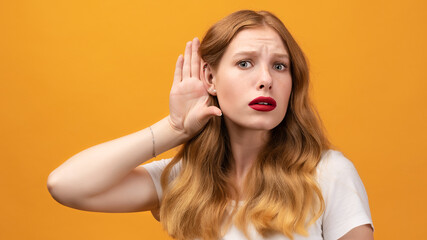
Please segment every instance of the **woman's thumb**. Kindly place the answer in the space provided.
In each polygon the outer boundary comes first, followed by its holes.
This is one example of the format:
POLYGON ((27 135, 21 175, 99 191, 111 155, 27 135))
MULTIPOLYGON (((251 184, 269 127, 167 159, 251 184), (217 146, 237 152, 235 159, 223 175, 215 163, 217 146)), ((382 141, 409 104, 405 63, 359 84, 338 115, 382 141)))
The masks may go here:
POLYGON ((214 106, 210 106, 206 108, 205 108, 201 114, 201 117, 200 122, 206 122, 212 117, 217 116, 221 116, 222 114, 222 112, 218 107, 214 106))

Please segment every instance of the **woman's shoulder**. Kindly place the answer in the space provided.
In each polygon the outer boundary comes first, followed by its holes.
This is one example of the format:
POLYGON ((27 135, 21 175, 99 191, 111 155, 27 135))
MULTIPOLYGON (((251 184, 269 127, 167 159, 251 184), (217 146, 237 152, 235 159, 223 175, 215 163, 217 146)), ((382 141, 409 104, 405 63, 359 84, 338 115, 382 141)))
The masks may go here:
MULTIPOLYGON (((168 159, 155 160, 149 163, 146 163, 141 166, 145 167, 150 174, 156 174, 161 175, 161 174, 166 166, 171 162, 173 158, 166 158, 168 159)), ((175 175, 178 173, 181 167, 181 162, 177 162, 172 169, 172 174, 175 175)))
POLYGON ((328 150, 323 153, 317 168, 317 176, 319 185, 321 189, 325 205, 325 211, 322 220, 323 232, 325 239, 338 239, 352 229, 360 225, 369 224, 373 227, 367 194, 365 187, 353 163, 342 152, 335 150, 328 150))
MULTIPOLYGON (((152 179, 156 189, 158 196, 159 201, 161 201, 163 190, 161 186, 161 178, 163 171, 166 167, 172 160, 172 158, 168 158, 168 159, 155 160, 151 162, 143 164, 142 167, 144 167, 150 175, 152 179)), ((169 178, 169 182, 171 181, 178 175, 181 168, 181 162, 179 162, 173 166, 170 173, 169 178)))
POLYGON ((323 152, 321 156, 320 162, 318 163, 317 170, 318 177, 320 181, 325 180, 332 180, 338 178, 358 177, 357 171, 352 161, 350 161, 341 151, 330 149, 323 152))
POLYGON ((324 151, 321 155, 321 158, 317 168, 319 169, 317 170, 323 170, 327 169, 332 170, 337 170, 350 169, 354 168, 354 166, 353 162, 348 159, 343 153, 337 150, 329 149, 324 151))

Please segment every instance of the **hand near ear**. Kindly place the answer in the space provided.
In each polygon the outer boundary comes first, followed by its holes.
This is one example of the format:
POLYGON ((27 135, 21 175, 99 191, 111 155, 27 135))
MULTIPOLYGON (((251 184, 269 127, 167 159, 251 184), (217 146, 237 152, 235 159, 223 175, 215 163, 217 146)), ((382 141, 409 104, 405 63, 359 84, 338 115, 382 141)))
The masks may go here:
POLYGON ((172 128, 186 135, 190 138, 200 130, 208 121, 212 116, 221 116, 222 114, 221 110, 215 106, 209 106, 208 103, 209 95, 204 86, 200 78, 200 74, 201 60, 197 52, 200 44, 199 40, 196 38, 187 43, 184 56, 180 55, 177 60, 173 83, 170 95, 169 105, 170 107, 170 123, 172 128))

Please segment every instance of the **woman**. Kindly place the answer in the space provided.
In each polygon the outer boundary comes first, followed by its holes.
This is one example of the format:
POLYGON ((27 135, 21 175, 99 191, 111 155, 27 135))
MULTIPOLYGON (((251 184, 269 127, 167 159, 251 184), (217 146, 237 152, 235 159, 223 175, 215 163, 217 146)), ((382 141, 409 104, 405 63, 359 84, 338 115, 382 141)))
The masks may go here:
POLYGON ((147 129, 92 147, 75 155, 51 173, 48 182, 49 191, 57 201, 67 206, 88 211, 119 212, 151 211, 171 236, 177 239, 354 239, 373 239, 373 229, 366 192, 354 166, 341 153, 331 150, 308 96, 308 68, 302 51, 280 20, 269 12, 245 11, 234 12, 211 27, 200 44, 197 38, 187 43, 184 55, 178 57, 173 84, 170 94, 170 115, 147 129), (174 158, 162 160, 138 166, 155 155, 180 145, 184 145, 174 158))

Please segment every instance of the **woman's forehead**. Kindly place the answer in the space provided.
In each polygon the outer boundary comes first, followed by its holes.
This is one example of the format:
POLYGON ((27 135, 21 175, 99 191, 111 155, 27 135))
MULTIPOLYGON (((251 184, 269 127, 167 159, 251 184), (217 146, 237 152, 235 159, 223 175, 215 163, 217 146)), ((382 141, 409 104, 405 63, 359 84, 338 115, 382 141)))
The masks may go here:
POLYGON ((262 51, 267 51, 277 55, 286 55, 289 53, 286 49, 282 39, 278 33, 273 29, 269 27, 258 27, 256 28, 249 28, 241 30, 233 39, 230 43, 227 49, 228 54, 235 55, 240 55, 246 53, 254 53, 262 51))

